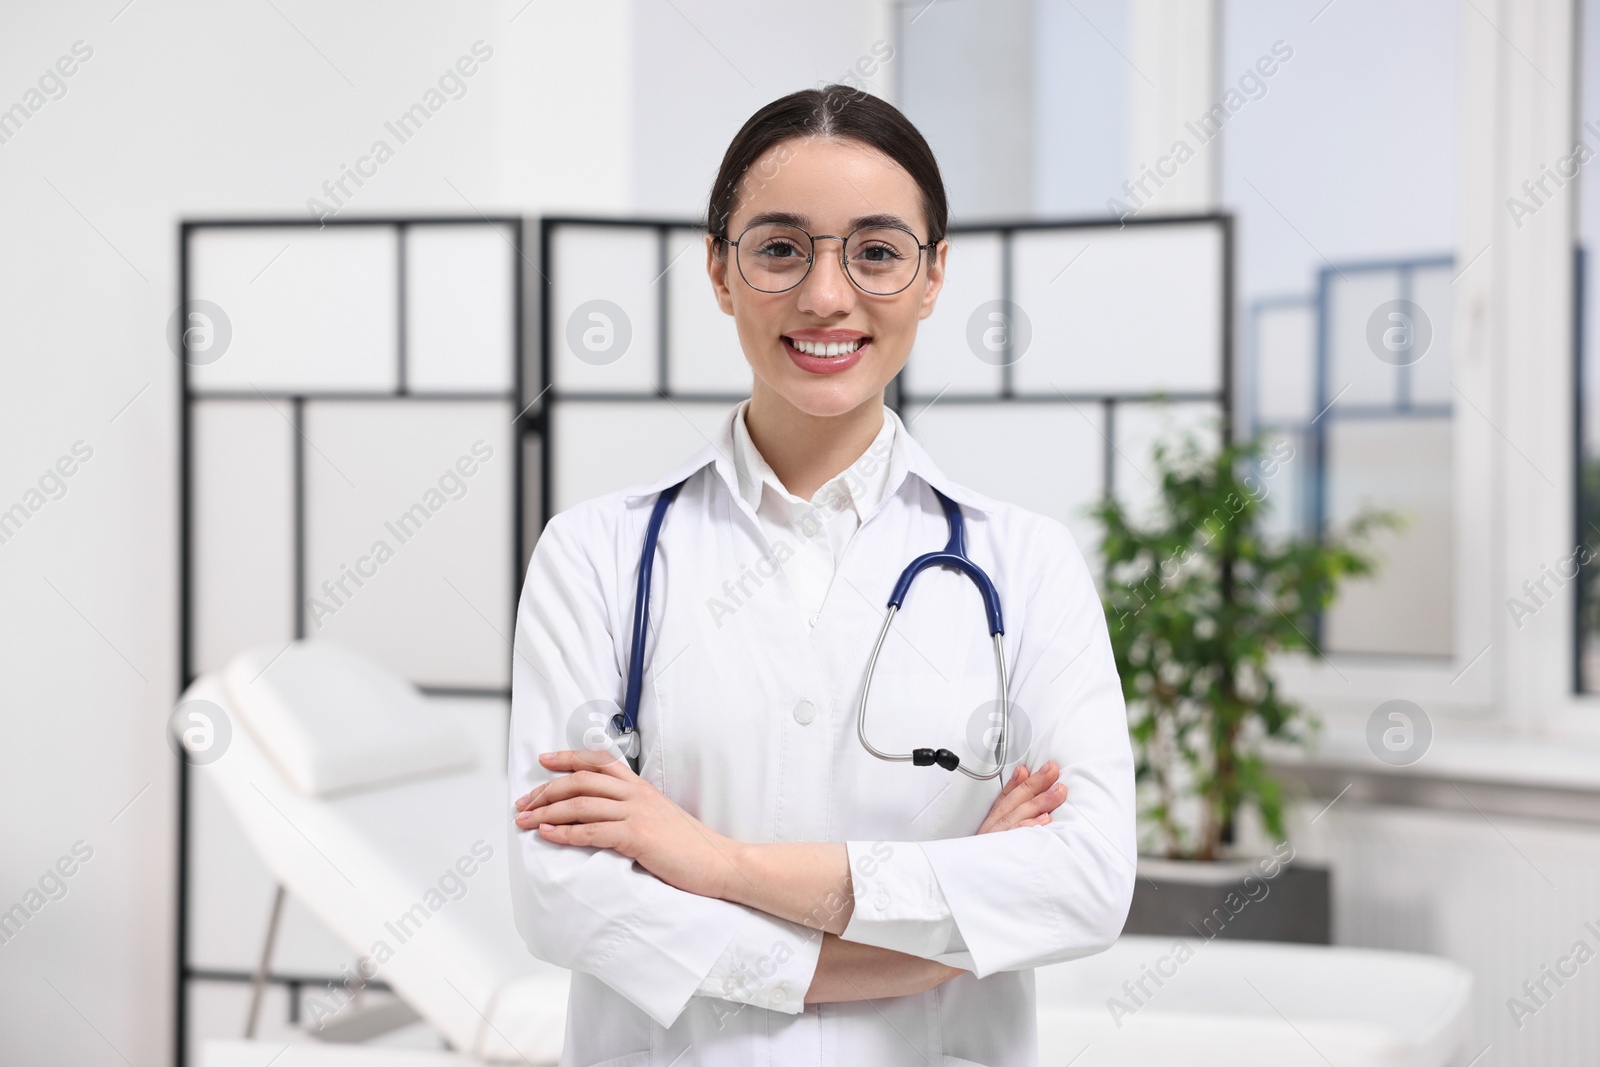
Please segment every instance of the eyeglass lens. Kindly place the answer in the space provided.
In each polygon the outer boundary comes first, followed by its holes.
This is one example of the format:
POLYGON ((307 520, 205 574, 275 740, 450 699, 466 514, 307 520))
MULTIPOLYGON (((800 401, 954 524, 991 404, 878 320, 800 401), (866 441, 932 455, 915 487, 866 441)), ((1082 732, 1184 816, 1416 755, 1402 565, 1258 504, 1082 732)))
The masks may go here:
MULTIPOLYGON (((809 269, 812 241, 806 231, 781 224, 760 224, 746 228, 737 244, 738 265, 744 280, 754 288, 766 292, 781 292, 798 285, 809 269)), ((907 231, 896 227, 863 228, 850 235, 844 249, 846 269, 852 278, 864 291, 878 295, 890 295, 906 288, 918 272, 921 250, 915 237, 907 231)))

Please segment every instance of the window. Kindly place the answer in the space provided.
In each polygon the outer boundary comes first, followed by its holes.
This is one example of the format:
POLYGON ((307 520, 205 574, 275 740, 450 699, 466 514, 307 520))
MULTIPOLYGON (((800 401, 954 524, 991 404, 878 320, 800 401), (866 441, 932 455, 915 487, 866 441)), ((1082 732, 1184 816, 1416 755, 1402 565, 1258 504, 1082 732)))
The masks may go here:
POLYGON ((1241 343, 1241 425, 1289 441, 1296 458, 1283 468, 1274 520, 1280 529, 1307 532, 1338 524, 1365 507, 1400 511, 1409 525, 1376 541, 1383 568, 1373 579, 1350 583, 1323 619, 1319 641, 1327 652, 1442 658, 1455 654, 1456 573, 1451 371, 1455 218, 1459 5, 1443 0, 1394 5, 1372 0, 1345 0, 1314 13, 1267 0, 1230 0, 1223 8, 1219 104, 1223 202, 1238 218, 1237 270, 1241 343))
MULTIPOLYGON (((1552 190, 1571 176, 1570 171, 1582 164, 1578 179, 1577 316, 1576 342, 1577 432, 1576 527, 1573 546, 1580 564, 1585 556, 1600 557, 1600 331, 1600 263, 1596 263, 1595 250, 1600 247, 1600 176, 1596 176, 1594 157, 1600 149, 1600 53, 1600 1, 1585 0, 1580 8, 1581 42, 1579 112, 1574 144, 1583 144, 1588 154, 1577 153, 1569 163, 1556 162, 1557 179, 1546 183, 1544 189, 1523 190, 1526 203, 1536 212, 1552 190)), ((1593 558, 1581 567, 1575 597, 1577 646, 1574 675, 1579 692, 1600 692, 1600 558, 1593 558)), ((1543 591, 1529 579, 1533 589, 1523 590, 1522 604, 1532 611, 1540 610, 1551 586, 1547 581, 1543 591)), ((1558 560, 1556 576, 1562 577, 1558 560)))

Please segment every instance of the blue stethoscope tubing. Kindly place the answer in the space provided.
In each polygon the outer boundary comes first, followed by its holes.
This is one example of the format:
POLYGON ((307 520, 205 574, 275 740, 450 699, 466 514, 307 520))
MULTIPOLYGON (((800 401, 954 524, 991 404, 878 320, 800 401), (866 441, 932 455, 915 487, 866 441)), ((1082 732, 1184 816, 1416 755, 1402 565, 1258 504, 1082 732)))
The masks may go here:
MULTIPOLYGON (((919 555, 904 569, 891 592, 884 621, 870 659, 858 709, 858 736, 862 745, 875 757, 890 762, 910 762, 918 766, 938 765, 948 770, 959 770, 977 781, 998 778, 1007 763, 1010 715, 1007 670, 1003 646, 1004 626, 999 594, 990 577, 967 555, 964 520, 957 504, 935 488, 934 492, 946 515, 949 533, 944 549, 919 555), (951 567, 967 575, 977 588, 983 600, 997 665, 1001 721, 993 768, 981 773, 961 763, 958 755, 946 748, 918 748, 903 754, 887 753, 873 746, 866 736, 866 711, 875 667, 895 616, 902 607, 914 579, 926 568, 937 565, 951 567)), ((639 769, 640 749, 637 724, 648 621, 648 604, 653 566, 660 530, 667 510, 685 483, 681 482, 663 489, 656 501, 647 525, 637 578, 634 619, 623 709, 611 718, 621 748, 636 774, 639 769)))

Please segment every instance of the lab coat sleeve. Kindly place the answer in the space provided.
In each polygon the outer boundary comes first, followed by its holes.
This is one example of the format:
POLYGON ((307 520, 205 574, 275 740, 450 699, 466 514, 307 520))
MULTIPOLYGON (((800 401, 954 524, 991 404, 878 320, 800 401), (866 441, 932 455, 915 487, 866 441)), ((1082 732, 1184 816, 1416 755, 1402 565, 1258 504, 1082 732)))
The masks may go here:
MULTIPOLYGON (((619 705, 625 684, 606 608, 610 584, 582 546, 613 543, 618 534, 587 507, 556 515, 546 526, 535 547, 519 603, 513 647, 512 696, 508 765, 511 888, 516 926, 532 955, 559 966, 594 975, 664 1026, 671 1026, 722 959, 714 996, 792 1014, 801 1012, 822 944, 817 931, 735 903, 692 894, 668 885, 629 859, 609 850, 553 843, 512 823, 512 801, 555 775, 538 762, 540 752, 581 748, 590 708, 619 705)), ((613 580, 632 582, 632 573, 613 580)))
POLYGON ((821 931, 799 928, 811 940, 802 951, 781 952, 771 936, 774 923, 770 915, 756 911, 746 917, 738 932, 697 988, 697 995, 793 1013, 803 1010, 803 999, 816 970, 821 944, 821 931))
POLYGON ((1039 519, 1029 535, 1023 581, 1009 585, 1030 590, 1020 618, 1007 617, 1007 628, 1018 636, 1010 691, 1014 709, 1029 719, 1034 737, 1026 754, 1009 753, 1012 765, 1024 759, 1031 769, 1056 759, 1069 793, 1048 824, 973 836, 916 842, 847 842, 854 873, 858 858, 891 847, 894 859, 880 865, 865 894, 858 888, 845 939, 892 946, 985 976, 998 971, 1029 969, 1106 950, 1118 938, 1130 907, 1137 862, 1133 761, 1125 708, 1100 599, 1088 569, 1069 532, 1058 521, 1039 519), (904 850, 920 847, 954 922, 950 945, 939 951, 944 920, 918 869, 896 861, 904 850), (927 929, 920 941, 911 931, 921 923, 927 929))
POLYGON ((945 954, 966 948, 957 935, 953 915, 925 852, 919 844, 854 841, 846 841, 855 904, 842 938, 927 958, 942 958, 945 954))

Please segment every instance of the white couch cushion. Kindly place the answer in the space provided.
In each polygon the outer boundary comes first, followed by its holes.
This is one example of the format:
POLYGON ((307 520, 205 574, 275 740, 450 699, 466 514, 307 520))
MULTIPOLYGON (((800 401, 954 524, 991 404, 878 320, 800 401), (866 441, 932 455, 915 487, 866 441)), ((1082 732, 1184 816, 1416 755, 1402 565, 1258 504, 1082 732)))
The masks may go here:
POLYGON ((351 791, 430 774, 469 768, 477 761, 470 735, 430 706, 412 684, 344 647, 327 641, 298 641, 285 651, 273 646, 256 647, 238 655, 225 667, 222 678, 235 714, 289 782, 300 792, 311 797, 351 791))

